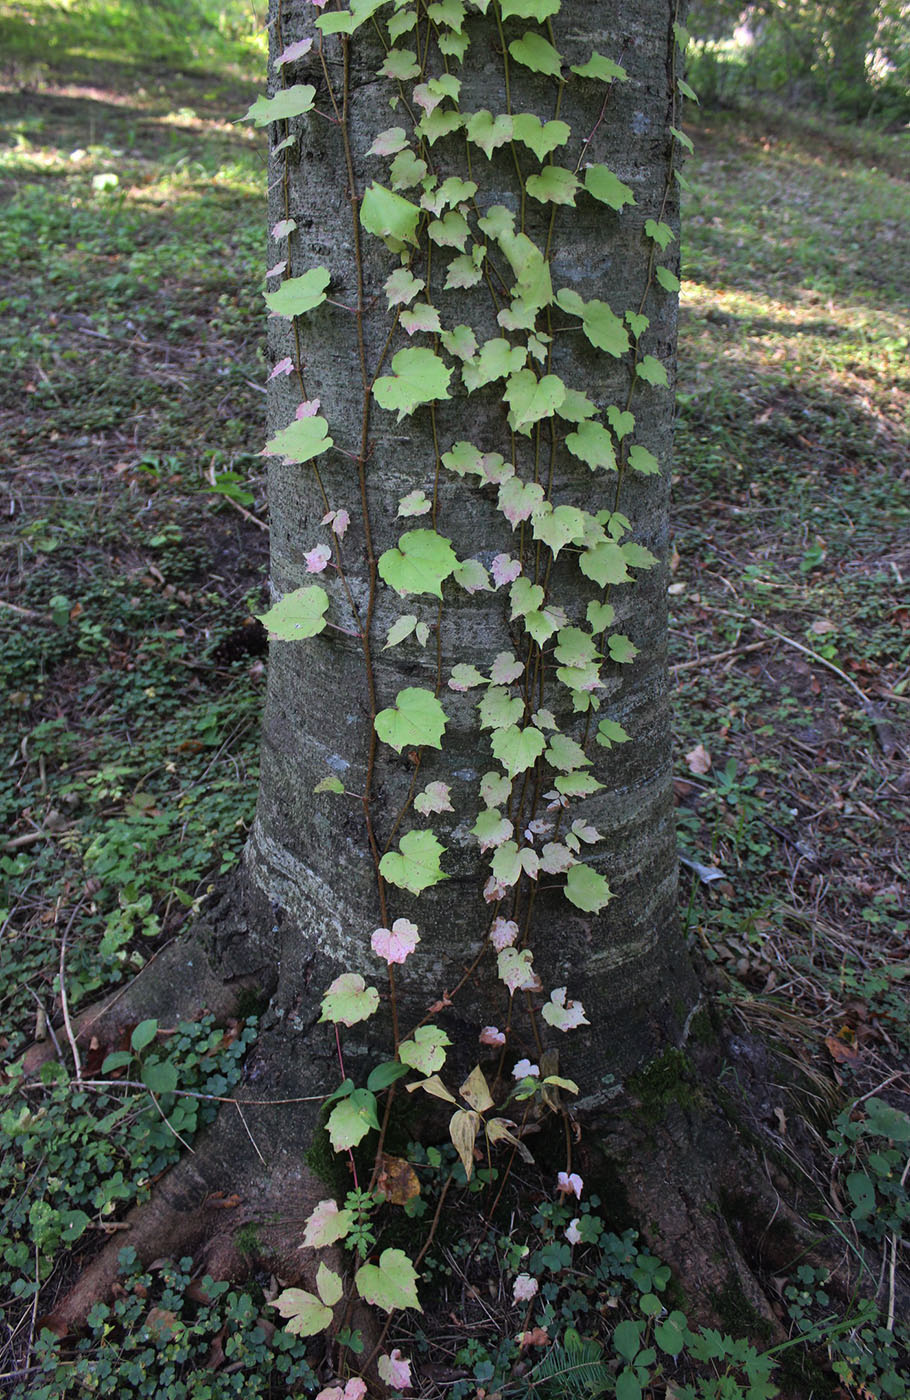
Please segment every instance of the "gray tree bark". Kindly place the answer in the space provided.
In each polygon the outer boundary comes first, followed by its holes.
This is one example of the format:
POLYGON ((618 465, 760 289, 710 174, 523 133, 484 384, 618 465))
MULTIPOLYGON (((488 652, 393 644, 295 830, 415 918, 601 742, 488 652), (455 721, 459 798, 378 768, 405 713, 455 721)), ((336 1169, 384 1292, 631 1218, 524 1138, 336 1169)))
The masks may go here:
MULTIPOLYGON (((402 530, 430 522, 396 519, 397 500, 415 488, 438 489, 435 524, 461 557, 491 560, 519 543, 490 496, 436 465, 458 439, 512 456, 499 383, 468 399, 463 393, 401 421, 369 401, 364 492, 371 534, 366 536, 357 475, 366 387, 400 347, 432 339, 393 329, 382 286, 398 259, 356 226, 359 201, 371 180, 388 181, 388 163, 366 154, 379 129, 410 122, 403 108, 386 106, 395 85, 375 76, 384 56, 369 24, 345 43, 327 38, 320 64, 312 4, 272 0, 272 51, 305 37, 316 41, 286 80, 316 84, 321 116, 306 117, 299 145, 273 157, 270 220, 294 219, 288 275, 323 264, 332 272, 331 299, 362 314, 325 304, 296 323, 270 321, 271 361, 301 356, 305 397, 319 400, 337 448, 319 459, 321 485, 310 465, 273 465, 270 474, 272 585, 277 597, 312 582, 304 555, 329 535, 320 522, 327 508, 349 508, 353 521, 341 547, 348 587, 370 629, 373 694, 360 639, 331 631, 304 643, 272 643, 258 811, 245 859, 250 889, 283 915, 274 955, 282 967, 273 1006, 305 1035, 328 979, 343 970, 378 976, 369 933, 383 921, 364 813, 357 801, 312 790, 332 770, 355 795, 366 788, 373 718, 405 686, 437 686, 437 639, 381 650, 390 625, 403 612, 417 613, 438 630, 444 678, 458 661, 486 670, 496 655, 521 643, 504 590, 468 596, 449 580, 440 617, 431 599, 402 599, 382 584, 371 593, 371 560, 396 544, 402 530), (338 123, 346 74, 353 188, 338 123)), ((565 985, 583 1001, 591 1027, 557 1038, 567 1073, 578 1072, 588 1103, 600 1101, 604 1074, 625 1075, 677 1040, 696 996, 675 923, 676 858, 671 796, 668 698, 665 679, 664 564, 613 592, 617 630, 630 636, 641 653, 631 666, 606 664, 601 714, 623 723, 633 741, 610 751, 590 748, 604 789, 578 809, 608 838, 592 855, 616 896, 602 915, 588 916, 566 902, 557 877, 536 894, 531 935, 536 965, 546 988, 565 985)), ((574 210, 557 209, 550 253, 553 284, 608 303, 619 316, 646 298, 643 349, 673 369, 677 298, 648 282, 650 245, 643 228, 649 218, 676 224, 676 193, 670 170, 674 100, 674 7, 665 0, 568 2, 553 20, 554 41, 568 65, 585 63, 594 49, 624 64, 630 81, 611 85, 574 78, 557 98, 557 82, 511 63, 511 109, 568 121, 573 137, 552 159, 604 164, 634 191, 635 203, 618 213, 582 192, 574 210)), ((443 681, 440 696, 449 717, 441 754, 425 749, 418 781, 450 781, 454 811, 436 818, 448 880, 416 898, 387 888, 387 916, 414 919, 423 939, 398 982, 403 1026, 460 982, 487 937, 491 912, 481 896, 487 869, 470 829, 478 806, 477 779, 495 765, 476 719, 477 691, 456 695, 443 681)), ((673 406, 671 389, 642 386, 634 393, 635 435, 663 464, 660 478, 624 474, 618 502, 642 543, 665 560, 673 406)), ((551 370, 587 392, 599 410, 627 403, 630 364, 595 351, 557 308, 551 370)), ((616 505, 617 474, 591 471, 563 447, 573 424, 557 418, 542 424, 554 502, 611 510, 616 505)), ((474 13, 466 24, 472 43, 462 70, 461 112, 506 111, 500 38, 492 17, 474 13)), ((413 761, 379 745, 369 795, 374 841, 384 850, 413 778, 413 761)), ((488 289, 444 291, 446 259, 436 249, 426 294, 447 328, 467 321, 488 336, 501 335, 488 289)), ((453 1006, 450 1021, 475 1052, 479 1026, 504 1023, 503 989, 487 957, 453 1006)), ((473 147, 477 215, 495 203, 522 210, 512 151, 507 143, 488 161, 473 147)), ((583 622, 586 598, 575 565, 561 557, 549 578, 548 594, 583 622)), ((268 421, 273 432, 291 422, 303 387, 293 374, 272 381, 268 421)), ((440 138, 430 152, 438 179, 467 174, 463 134, 440 138)), ((552 207, 525 200, 526 231, 543 248, 552 207)), ((358 630, 338 578, 327 585, 336 623, 358 630)), ((518 1017, 510 1046, 533 1057, 534 1043, 525 1017, 518 1017)), ((578 739, 585 729, 566 706, 556 718, 578 739)), ((513 19, 505 25, 507 44, 530 26, 513 19)), ((520 467, 530 477, 528 440, 518 439, 520 467)), ((540 168, 527 151, 519 151, 526 176, 540 168)))

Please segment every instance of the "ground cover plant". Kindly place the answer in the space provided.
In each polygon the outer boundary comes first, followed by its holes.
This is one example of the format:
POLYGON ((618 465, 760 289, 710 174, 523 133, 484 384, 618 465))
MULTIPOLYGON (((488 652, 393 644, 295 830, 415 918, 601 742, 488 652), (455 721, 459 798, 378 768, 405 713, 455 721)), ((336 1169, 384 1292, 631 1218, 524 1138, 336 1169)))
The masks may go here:
MULTIPOLYGON (((247 619, 262 600, 265 507, 258 459, 265 364, 257 286, 264 271, 262 147, 228 122, 252 100, 253 61, 214 32, 202 69, 183 69, 164 27, 157 68, 83 12, 84 28, 53 7, 2 6, 2 329, 4 705, 2 911, 5 1185, 0 1235, 5 1296, 4 1381, 15 1394, 275 1395, 316 1383, 299 1342, 275 1327, 273 1278, 226 1291, 185 1260, 137 1274, 125 1243, 123 1292, 73 1349, 39 1345, 40 1319, 74 1265, 192 1136, 214 1097, 229 1095, 255 1024, 138 1025, 113 1064, 87 1062, 84 1073, 115 1082, 78 1093, 55 1067, 26 1089, 13 1066, 33 1035, 68 1047, 64 1014, 124 979, 176 932, 238 852, 253 807, 262 641, 247 619)), ((740 1338, 751 1322, 730 1309, 726 1333, 688 1324, 661 1266, 616 1211, 513 1173, 537 1211, 525 1232, 494 1227, 464 1244, 441 1235, 426 1262, 455 1321, 396 1339, 440 1392, 726 1394, 905 1393, 901 1319, 907 1169, 906 844, 908 646, 907 318, 899 280, 907 259, 906 185, 866 161, 847 130, 807 137, 785 121, 689 114, 700 155, 688 194, 673 585, 683 917, 725 1017, 777 1039, 813 1084, 813 1101, 791 1084, 759 1111, 769 1118, 783 1162, 804 1179, 803 1209, 838 1234, 853 1293, 832 1302, 823 1274, 798 1262, 778 1281, 779 1321, 802 1345, 771 1354, 740 1338)), ((414 1146, 410 1153, 428 1205, 438 1196, 444 1157, 414 1146)), ((464 1194, 490 1212, 504 1182, 480 1173, 464 1194)), ((744 1069, 732 1057, 726 1072, 732 1096, 744 1069)))

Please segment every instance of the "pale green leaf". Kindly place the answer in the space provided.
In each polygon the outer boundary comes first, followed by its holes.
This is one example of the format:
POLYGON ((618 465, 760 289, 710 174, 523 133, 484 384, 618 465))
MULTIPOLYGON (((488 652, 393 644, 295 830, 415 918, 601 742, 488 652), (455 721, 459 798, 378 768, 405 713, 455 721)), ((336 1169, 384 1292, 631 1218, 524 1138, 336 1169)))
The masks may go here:
POLYGON ((311 585, 290 592, 264 614, 258 615, 258 619, 266 628, 273 639, 285 641, 298 641, 314 636, 323 631, 326 625, 325 615, 329 601, 326 591, 320 585, 311 585))
POLYGON ((565 774, 558 774, 554 781, 554 785, 558 792, 569 798, 579 798, 588 796, 603 788, 603 784, 596 779, 592 774, 578 770, 565 774))
POLYGON ((690 153, 694 152, 694 146, 690 138, 682 131, 672 126, 668 128, 670 132, 681 145, 690 153))
POLYGON ((276 291, 264 294, 264 300, 271 311, 275 314, 289 319, 313 309, 325 300, 325 293, 331 279, 329 271, 322 266, 312 268, 301 276, 286 279, 276 291))
POLYGON ((427 7, 427 14, 434 24, 447 27, 459 33, 462 29, 465 17, 465 6, 462 0, 435 0, 427 7))
POLYGON ((401 615, 389 630, 383 649, 395 646, 405 639, 414 631, 418 620, 416 615, 401 615))
POLYGON ((371 1130, 379 1128, 375 1097, 369 1090, 363 1088, 355 1090, 334 1107, 326 1123, 326 1127, 333 1149, 338 1153, 358 1145, 371 1130))
POLYGON ((564 383, 558 376, 550 374, 544 376, 539 380, 531 369, 523 369, 509 376, 503 396, 510 409, 508 419, 510 425, 515 431, 529 435, 531 426, 542 419, 551 416, 563 400, 566 390, 564 383))
POLYGON ((384 283, 384 288, 387 298, 388 307, 399 304, 408 304, 426 285, 424 279, 415 277, 407 268, 402 267, 395 270, 384 283))
POLYGON ((340 778, 334 775, 328 775, 315 785, 313 789, 314 794, 325 792, 331 792, 337 794, 343 794, 345 790, 344 785, 340 778))
POLYGON ((610 584, 618 584, 627 582, 631 579, 621 547, 618 543, 612 540, 604 540, 581 554, 579 564, 582 573, 603 588, 610 584))
POLYGON ((430 222, 427 231, 431 240, 440 246, 456 248, 460 252, 464 251, 466 241, 470 234, 470 228, 464 215, 456 209, 449 209, 442 218, 430 222))
POLYGON ((242 120, 252 120, 257 127, 264 127, 277 120, 289 119, 306 113, 312 109, 316 94, 316 88, 308 84, 298 84, 279 90, 272 98, 260 97, 250 107, 242 120))
POLYGON ((463 360, 471 358, 476 351, 477 343, 473 330, 468 326, 461 324, 448 331, 443 331, 441 338, 444 348, 451 354, 463 360))
POLYGON ((482 270, 471 255, 465 253, 454 258, 449 262, 444 290, 457 290, 469 288, 480 282, 483 276, 482 270))
POLYGON ((360 208, 360 221, 365 230, 386 241, 393 250, 401 250, 406 243, 417 243, 416 229, 422 213, 419 207, 374 181, 364 193, 360 208))
POLYGON ((480 845, 481 852, 491 849, 495 849, 510 839, 513 833, 513 823, 496 808, 484 808, 479 814, 471 830, 472 834, 476 837, 480 845))
POLYGON ((508 778, 494 770, 486 772, 482 777, 479 788, 481 799, 487 807, 498 807, 510 801, 511 785, 508 778))
POLYGON ((426 347, 401 349, 393 358, 391 363, 392 375, 379 377, 373 385, 374 395, 380 406, 390 411, 397 410, 399 422, 419 406, 436 400, 449 398, 448 386, 452 371, 432 350, 426 347))
POLYGON ((609 432, 602 424, 591 421, 581 422, 577 429, 566 436, 566 446, 572 454, 587 464, 592 471, 599 467, 611 470, 616 469, 616 459, 613 441, 609 432))
POLYGON ((614 80, 627 81, 628 75, 623 67, 612 60, 601 55, 598 51, 594 50, 589 60, 584 65, 574 65, 571 71, 580 76, 610 82, 614 80))
POLYGON ((566 544, 579 541, 584 531, 584 513, 578 508, 566 505, 561 505, 553 509, 539 513, 532 518, 532 533, 534 538, 543 542, 549 547, 555 558, 566 544))
POLYGON ((324 1332, 330 1327, 333 1317, 332 1309, 325 1306, 317 1296, 299 1288, 292 1288, 282 1291, 271 1305, 277 1309, 284 1320, 284 1330, 296 1336, 313 1336, 324 1332))
POLYGON ((421 70, 415 52, 409 49, 397 49, 393 47, 387 54, 383 63, 379 70, 380 74, 402 82, 418 76, 421 70))
POLYGON ((592 345, 616 357, 623 355, 629 348, 628 335, 621 321, 606 303, 596 299, 586 302, 582 316, 583 332, 592 345))
POLYGON ((592 197, 618 211, 626 205, 635 203, 634 192, 604 165, 596 164, 586 168, 584 180, 585 188, 592 197))
POLYGON ((606 906, 612 896, 606 879, 591 867, 583 863, 576 863, 567 873, 565 893, 571 903, 585 912, 596 913, 606 906))
POLYGON ((543 646, 548 639, 558 628, 559 622, 550 611, 546 610, 532 610, 525 615, 523 620, 525 628, 539 646, 543 646))
POLYGON ((539 609, 544 599, 544 591, 541 585, 534 583, 529 579, 521 576, 512 582, 510 588, 511 620, 524 615, 533 610, 539 609))
POLYGON ((528 177, 525 183, 527 193, 540 202, 574 207, 576 194, 580 183, 575 173, 560 166, 546 165, 539 174, 528 177))
POLYGON ((307 1220, 303 1240, 304 1248, 321 1248, 329 1246, 346 1237, 353 1223, 352 1211, 339 1209, 334 1199, 327 1199, 318 1203, 307 1220))
POLYGON ((387 0, 351 0, 350 11, 333 11, 320 15, 316 20, 317 25, 325 35, 336 33, 351 34, 375 14, 387 0))
POLYGON ((579 423, 596 415, 598 410, 593 402, 582 392, 572 389, 567 389, 564 397, 557 409, 558 416, 568 421, 579 423))
POLYGON ((399 1047, 399 1057, 405 1065, 425 1075, 430 1075, 442 1068, 446 1058, 445 1047, 451 1044, 449 1037, 440 1027, 431 1024, 420 1026, 414 1031, 413 1038, 402 1041, 399 1047))
POLYGON ((635 470, 645 475, 660 474, 660 465, 656 457, 647 449, 639 444, 631 446, 629 453, 629 465, 635 470))
POLYGON ((639 378, 652 385, 667 387, 668 383, 667 371, 663 364, 653 355, 647 355, 636 365, 636 373, 639 378))
POLYGON ((377 1264, 363 1264, 353 1278, 359 1294, 367 1303, 381 1308, 390 1313, 396 1309, 410 1308, 422 1312, 417 1295, 416 1286, 418 1276, 409 1258, 402 1250, 390 1248, 383 1251, 377 1264))
POLYGON ((520 950, 513 947, 506 947, 499 952, 497 958, 497 968, 499 977, 513 994, 518 990, 536 991, 540 989, 540 982, 533 968, 533 957, 530 949, 525 948, 520 950))
POLYGON ((565 734, 557 733, 552 736, 547 746, 546 757, 549 764, 558 770, 564 772, 571 772, 581 767, 590 766, 591 760, 586 755, 582 746, 565 734))
POLYGON ((406 148, 396 155, 390 167, 389 176, 393 191, 412 188, 420 183, 426 175, 428 168, 426 162, 415 154, 410 148, 406 148))
POLYGON ((476 559, 468 559, 461 562, 454 571, 452 576, 455 583, 470 594, 480 591, 494 591, 488 572, 481 562, 476 559))
POLYGON ((681 78, 677 78, 677 87, 681 94, 689 100, 691 100, 699 104, 699 99, 697 94, 689 84, 681 78))
POLYGON ((414 894, 418 894, 424 889, 432 886, 447 878, 440 865, 440 858, 445 849, 430 830, 409 831, 401 838, 398 851, 388 851, 380 862, 380 874, 389 882, 414 894))
POLYGON ((616 722, 608 719, 604 719, 599 722, 596 737, 596 742, 609 750, 613 745, 629 741, 630 737, 622 726, 616 722))
POLYGON ((626 311, 624 319, 631 329, 633 337, 638 340, 651 323, 648 317, 631 311, 626 311))
POLYGON ((586 619, 594 632, 601 632, 613 623, 615 616, 615 610, 610 603, 592 600, 587 604, 586 619))
POLYGON ((608 648, 611 659, 618 664, 629 664, 638 653, 638 649, 629 638, 622 634, 613 634, 608 639, 608 648))
POLYGON ((502 482, 498 495, 498 508, 504 513, 514 529, 520 522, 529 518, 541 505, 544 499, 544 488, 538 483, 530 482, 526 483, 514 476, 502 482))
POLYGON ((320 1022, 339 1023, 350 1026, 367 1019, 376 1011, 379 1005, 379 995, 376 988, 367 986, 362 976, 354 973, 343 973, 334 979, 322 1000, 320 1022))
POLYGON ((458 565, 457 557, 448 539, 429 529, 420 529, 403 533, 397 546, 385 551, 378 560, 378 571, 383 580, 401 595, 426 593, 442 598, 442 582, 452 574, 458 565))
POLYGON ((323 1262, 320 1263, 317 1269, 316 1280, 317 1291, 323 1303, 328 1307, 333 1308, 340 1300, 343 1293, 343 1283, 341 1277, 323 1262))
POLYGON ((501 0, 501 14, 503 19, 514 18, 537 21, 543 23, 549 18, 558 13, 561 7, 561 0, 501 0))
POLYGON ((285 465, 302 464, 325 452, 334 445, 334 441, 328 434, 328 425, 325 419, 318 415, 295 419, 266 443, 265 452, 282 458, 285 465))
POLYGON ((493 729, 500 729, 519 723, 524 711, 524 702, 520 697, 511 695, 504 686, 491 686, 476 706, 480 717, 480 730, 493 729))
POLYGON ((622 410, 611 404, 606 410, 607 419, 618 441, 622 441, 635 427, 635 419, 633 414, 626 410, 622 410))
POLYGON ((662 251, 674 240, 675 236, 671 227, 664 222, 648 218, 645 223, 645 232, 647 236, 656 242, 662 251))
POLYGON ((464 365, 462 372, 462 378, 469 392, 497 379, 506 377, 522 369, 527 359, 527 352, 524 346, 513 346, 505 338, 495 338, 486 341, 481 347, 479 353, 464 365))
POLYGON ((512 126, 514 139, 527 146, 537 157, 540 162, 557 147, 567 143, 571 134, 571 129, 567 123, 558 119, 542 123, 535 114, 519 114, 512 117, 512 126))
POLYGON ((523 729, 515 725, 494 731, 491 742, 492 750, 495 758, 512 778, 532 767, 546 747, 546 740, 541 731, 531 725, 523 729))
POLYGON ((475 666, 464 663, 459 663, 452 667, 451 677, 448 683, 450 689, 461 692, 487 683, 487 679, 475 666))
POLYGON ((681 284, 679 278, 670 269, 663 266, 658 266, 655 270, 655 275, 658 282, 665 290, 672 293, 679 292, 681 284))
POLYGON ((460 112, 436 106, 432 111, 425 113, 415 129, 415 134, 427 140, 432 147, 438 139, 460 129, 464 124, 464 118, 460 112))
POLYGON ((533 71, 557 78, 561 76, 562 57, 556 49, 540 35, 532 31, 528 31, 518 40, 512 41, 509 45, 509 53, 514 60, 533 71))
POLYGON ((442 749, 441 739, 448 719, 441 704, 432 691, 420 688, 407 688, 398 692, 394 706, 378 712, 374 722, 376 732, 380 739, 400 753, 405 746, 418 748, 424 746, 442 749))
POLYGON ((468 138, 483 151, 487 158, 491 159, 493 150, 511 141, 513 133, 513 118, 507 114, 499 114, 494 118, 487 109, 481 109, 468 117, 466 128, 468 138))

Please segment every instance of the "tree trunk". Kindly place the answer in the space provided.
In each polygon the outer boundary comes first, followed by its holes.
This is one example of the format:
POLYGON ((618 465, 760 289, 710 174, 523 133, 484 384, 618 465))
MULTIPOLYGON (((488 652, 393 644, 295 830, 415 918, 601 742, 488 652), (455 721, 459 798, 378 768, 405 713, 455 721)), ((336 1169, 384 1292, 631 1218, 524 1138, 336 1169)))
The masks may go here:
MULTIPOLYGON (((240 988, 257 978, 269 1001, 241 1116, 227 1109, 200 1150, 168 1176, 153 1208, 132 1215, 130 1242, 142 1258, 210 1236, 209 1268, 231 1259, 230 1227, 249 1219, 282 1221, 272 1245, 284 1273, 299 1266, 302 1221, 328 1189, 303 1158, 321 1140, 320 1102, 347 1074, 358 1086, 427 1020, 451 1041, 441 1075, 453 1091, 480 1060, 501 1104, 516 1060, 539 1062, 578 1082, 580 1121, 600 1124, 594 1150, 627 1152, 632 1203, 698 1290, 726 1252, 740 1259, 722 1222, 707 1227, 699 1206, 710 1193, 685 1123, 658 1169, 638 1129, 607 1130, 598 1111, 630 1102, 629 1079, 684 1042, 699 992, 678 933, 665 644, 667 521, 676 321, 678 96, 674 7, 665 0, 567 0, 558 14, 552 0, 516 0, 463 18, 460 0, 419 6, 416 32, 406 29, 408 11, 383 7, 349 36, 320 36, 310 2, 271 0, 272 74, 312 112, 271 122, 270 260, 288 265, 268 278, 269 294, 297 295, 308 271, 311 310, 270 320, 270 419, 271 467, 272 584, 276 605, 269 628, 314 635, 271 645, 259 802, 239 892, 211 913, 212 945, 170 951, 142 1014, 192 1000, 202 957, 240 988), (324 993, 344 973, 381 990, 380 1013, 349 1027, 325 1024, 324 993), (388 406, 415 348, 433 357, 434 390, 415 384, 416 407, 398 418, 388 406), (376 955, 371 935, 402 918, 418 928, 419 942, 402 967, 376 955), (443 852, 418 896, 407 836, 431 830, 443 852), (472 829, 485 805, 515 844, 484 850, 472 829), (415 694, 438 721, 396 732, 415 694), (403 26, 395 47, 421 57, 385 57, 389 13, 403 26), (233 1219, 210 1207, 212 1191, 244 1198, 233 1219), (414 802, 429 784, 447 785, 447 803, 414 802), (415 619, 410 636, 385 645, 401 615, 415 619), (401 570, 417 540, 431 562, 401 570), (469 354, 467 326, 487 358, 469 354)), ((116 1276, 116 1249, 108 1249, 48 1320, 61 1331, 72 1325, 116 1276)))

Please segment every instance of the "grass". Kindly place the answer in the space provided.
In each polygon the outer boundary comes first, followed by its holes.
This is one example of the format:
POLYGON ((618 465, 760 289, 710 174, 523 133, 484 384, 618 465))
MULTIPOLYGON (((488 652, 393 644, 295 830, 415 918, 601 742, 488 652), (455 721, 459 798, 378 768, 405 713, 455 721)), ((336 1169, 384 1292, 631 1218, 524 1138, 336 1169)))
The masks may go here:
MULTIPOLYGON (((231 124, 254 95, 262 48, 230 6, 181 27, 167 6, 23 4, 0 5, 0 286, 3 684, 0 747, 0 1045, 7 1065, 60 1018, 60 962, 71 1007, 127 977, 193 914, 214 878, 236 860, 253 810, 263 670, 242 625, 262 598, 266 556, 261 448, 263 339, 257 292, 264 270, 262 139, 231 124)), ((910 699, 910 535, 908 313, 901 280, 910 259, 907 185, 898 178, 899 140, 840 129, 819 129, 767 111, 760 122, 731 113, 695 115, 683 258, 671 663, 679 687, 677 738, 683 920, 720 997, 745 1029, 770 1030, 821 1084, 825 1104, 880 1100, 907 1109, 907 704, 910 699)), ((76 1163, 103 1160, 131 1201, 174 1146, 144 1095, 125 1090, 96 1102, 49 1074, 27 1101, 8 1083, 0 1275, 8 1316, 3 1372, 46 1393, 158 1394, 190 1373, 194 1396, 239 1394, 233 1379, 266 1374, 278 1348, 286 1362, 260 1392, 280 1394, 307 1375, 290 1342, 269 1343, 252 1293, 193 1295, 187 1269, 173 1264, 126 1289, 59 1372, 21 1376, 41 1297, 53 1295, 76 1238, 107 1227, 122 1198, 97 1197, 85 1173, 67 1194, 76 1163), (175 1319, 168 1380, 155 1391, 146 1299, 175 1319), (121 1351, 113 1373, 104 1341, 112 1329, 121 1351), (236 1349, 216 1366, 219 1336, 236 1349)), ((778 1140, 866 1270, 877 1267, 864 1175, 898 1265, 906 1191, 878 1131, 886 1112, 819 1115, 814 1157, 780 1108, 778 1140)), ((229 1082, 244 1028, 229 1035, 186 1027, 169 1051, 184 1083, 229 1082)), ((885 1394, 891 1342, 879 1319, 833 1355, 847 1394, 885 1394)), ((481 1308, 469 1340, 455 1331, 449 1359, 467 1395, 498 1372, 481 1308)), ((786 1317, 818 1318, 822 1280, 790 1279, 786 1317)), ((616 1278, 634 1274, 635 1244, 597 1235, 616 1278)), ((432 1265, 458 1295, 473 1266, 457 1252, 432 1265)), ((541 1264, 559 1249, 551 1220, 538 1227, 541 1264)), ((571 1306, 594 1318, 603 1300, 579 1289, 571 1306)), ((567 1303, 547 1281, 554 1318, 567 1303)))

